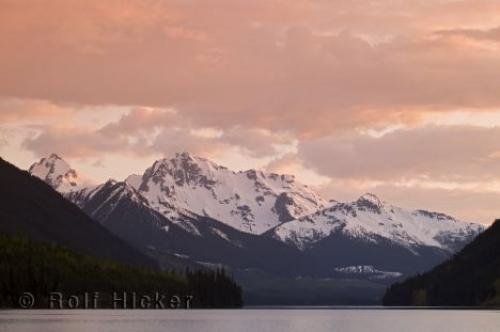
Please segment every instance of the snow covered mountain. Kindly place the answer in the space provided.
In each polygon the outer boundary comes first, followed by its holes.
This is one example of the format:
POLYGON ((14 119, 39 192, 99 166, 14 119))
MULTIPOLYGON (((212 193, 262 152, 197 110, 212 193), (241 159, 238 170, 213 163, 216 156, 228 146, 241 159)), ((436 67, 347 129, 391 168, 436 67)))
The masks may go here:
POLYGON ((187 153, 179 153, 173 158, 156 161, 141 177, 136 175, 129 177, 126 182, 137 189, 148 201, 151 207, 158 211, 168 218, 175 221, 179 214, 191 213, 218 220, 240 231, 255 234, 261 234, 282 223, 308 215, 326 206, 326 201, 308 187, 295 181, 294 177, 289 175, 281 175, 253 170, 242 172, 235 172, 205 159, 193 156, 187 153))
POLYGON ((420 210, 409 210, 394 206, 382 201, 373 194, 365 194, 355 201, 350 203, 336 203, 328 208, 316 212, 310 215, 281 224, 272 230, 272 235, 282 241, 293 245, 302 250, 306 250, 333 234, 341 234, 356 239, 361 239, 368 242, 376 243, 380 237, 393 243, 410 249, 423 246, 434 247, 453 253, 485 229, 479 224, 461 222, 445 214, 420 210))
POLYGON ((62 193, 66 193, 80 189, 79 184, 79 178, 77 172, 69 166, 70 165, 56 154, 51 154, 50 156, 43 158, 38 162, 32 165, 29 170, 29 173, 41 179, 58 191, 62 193))
POLYGON ((376 304, 388 283, 429 269, 445 260, 468 243, 484 229, 480 225, 462 222, 444 214, 419 210, 406 210, 382 201, 372 194, 365 194, 354 202, 344 203, 326 200, 310 188, 295 181, 293 176, 268 173, 254 170, 235 172, 208 160, 181 152, 169 159, 158 160, 141 175, 132 175, 122 182, 110 180, 98 186, 81 188, 77 173, 56 154, 44 158, 30 168, 30 173, 44 180, 118 237, 157 260, 166 269, 187 264, 230 267, 246 290, 259 293, 257 297, 268 296, 267 282, 276 278, 283 287, 287 297, 295 293, 298 281, 308 277, 307 290, 315 281, 320 284, 326 280, 342 281, 348 294, 355 294, 376 304), (360 288, 357 278, 369 283, 360 288))
MULTIPOLYGON (((481 225, 459 221, 445 214, 420 210, 408 210, 388 204, 372 194, 365 194, 352 203, 329 203, 313 190, 299 183, 290 175, 282 175, 253 170, 235 172, 208 160, 185 153, 177 153, 173 158, 158 160, 141 175, 131 175, 123 182, 110 181, 99 186, 80 189, 77 172, 57 155, 53 154, 32 165, 29 172, 45 181, 81 207, 104 189, 114 184, 115 190, 106 192, 106 196, 101 194, 102 205, 109 201, 117 200, 116 195, 125 195, 136 204, 155 211, 174 223, 204 217, 214 219, 242 232, 260 235, 264 233, 304 251, 333 234, 340 234, 374 243, 379 237, 410 249, 419 246, 434 247, 453 252, 460 248, 484 229, 481 225)), ((91 214, 98 213, 99 206, 95 206, 91 214)), ((196 232, 194 227, 189 226, 189 231, 196 232)))
POLYGON ((444 214, 419 210, 408 210, 391 205, 368 193, 351 203, 327 202, 310 188, 295 181, 293 176, 268 173, 254 170, 235 172, 205 159, 181 152, 170 159, 159 159, 141 175, 132 175, 122 182, 110 180, 101 185, 78 190, 77 174, 58 156, 52 155, 33 165, 30 172, 46 181, 85 211, 89 215, 127 242, 142 250, 146 248, 155 257, 176 256, 208 264, 221 264, 246 271, 254 269, 291 276, 337 277, 346 275, 350 266, 373 266, 370 278, 381 273, 375 271, 393 271, 392 277, 421 272, 441 262, 468 243, 484 229, 480 225, 462 222, 444 214))
POLYGON ((190 213, 186 214, 177 213, 175 223, 151 207, 146 199, 134 188, 127 183, 110 180, 101 185, 66 194, 67 198, 76 203, 84 211, 116 235, 135 247, 157 259, 162 267, 172 269, 172 258, 191 264, 199 264, 209 266, 229 266, 233 268, 245 268, 250 266, 272 272, 289 274, 300 252, 273 238, 241 232, 219 221, 190 213))

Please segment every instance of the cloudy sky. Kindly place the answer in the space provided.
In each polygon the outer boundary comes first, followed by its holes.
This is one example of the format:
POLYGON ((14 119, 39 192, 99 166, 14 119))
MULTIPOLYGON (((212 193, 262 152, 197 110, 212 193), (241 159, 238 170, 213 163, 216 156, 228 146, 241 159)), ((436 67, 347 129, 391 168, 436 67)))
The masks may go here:
POLYGON ((489 223, 500 214, 500 0, 315 0, 244 0, 166 0, 144 1, 0 0, 0 156, 25 169, 35 160, 54 151, 65 158, 91 181, 98 182, 110 177, 120 179, 132 173, 140 173, 156 159, 186 150, 236 169, 259 168, 297 175, 301 181, 315 186, 329 198, 351 200, 365 192, 373 192, 389 202, 407 207, 418 207, 445 212, 464 219, 489 223))

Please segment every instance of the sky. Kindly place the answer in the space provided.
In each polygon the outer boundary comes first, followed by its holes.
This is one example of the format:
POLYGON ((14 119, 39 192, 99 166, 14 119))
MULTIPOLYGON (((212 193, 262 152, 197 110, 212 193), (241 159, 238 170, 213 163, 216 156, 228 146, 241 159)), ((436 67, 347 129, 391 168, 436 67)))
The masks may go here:
POLYGON ((157 159, 185 151, 210 159, 235 170, 258 168, 274 172, 295 174, 299 180, 316 188, 328 198, 349 202, 368 191, 393 204, 410 208, 423 208, 447 213, 465 220, 490 224, 500 213, 500 1, 472 0, 315 0, 198 0, 110 1, 38 0, 0 0, 0 156, 22 168, 53 152, 70 162, 90 183, 141 173, 157 159))

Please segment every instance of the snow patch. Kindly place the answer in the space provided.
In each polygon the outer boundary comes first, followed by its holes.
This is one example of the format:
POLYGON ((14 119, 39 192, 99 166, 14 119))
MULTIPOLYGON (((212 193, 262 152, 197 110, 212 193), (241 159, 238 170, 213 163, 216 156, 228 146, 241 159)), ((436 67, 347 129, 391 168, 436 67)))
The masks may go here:
POLYGON ((334 271, 342 274, 351 275, 366 276, 370 279, 380 279, 397 278, 403 275, 401 272, 395 272, 378 270, 374 266, 370 265, 357 265, 353 266, 339 267, 334 268, 334 271))

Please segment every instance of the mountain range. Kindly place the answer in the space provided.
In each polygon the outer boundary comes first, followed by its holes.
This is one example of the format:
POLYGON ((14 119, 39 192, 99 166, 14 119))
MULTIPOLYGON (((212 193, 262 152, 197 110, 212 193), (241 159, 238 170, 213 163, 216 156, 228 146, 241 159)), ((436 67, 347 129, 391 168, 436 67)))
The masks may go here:
POLYGON ((460 221, 445 214, 423 210, 410 210, 391 205, 372 194, 365 194, 352 202, 340 202, 326 199, 309 187, 300 183, 292 176, 253 170, 235 172, 208 160, 186 153, 178 153, 171 158, 158 160, 141 175, 134 174, 121 181, 111 180, 96 186, 82 187, 78 172, 55 153, 30 166, 29 173, 43 180, 120 238, 169 267, 173 258, 188 264, 211 266, 224 266, 230 269, 256 301, 276 302, 289 301, 293 302, 305 294, 290 297, 290 293, 300 290, 300 280, 331 280, 336 286, 325 302, 342 298, 342 303, 365 301, 370 304, 379 302, 386 284, 426 270, 444 261, 467 244, 484 229, 482 225, 460 221), (277 280, 274 287, 281 300, 267 296, 263 281, 277 280), (338 285, 345 285, 343 294, 339 295, 338 285), (365 288, 376 289, 372 292, 358 291, 365 288))

